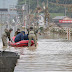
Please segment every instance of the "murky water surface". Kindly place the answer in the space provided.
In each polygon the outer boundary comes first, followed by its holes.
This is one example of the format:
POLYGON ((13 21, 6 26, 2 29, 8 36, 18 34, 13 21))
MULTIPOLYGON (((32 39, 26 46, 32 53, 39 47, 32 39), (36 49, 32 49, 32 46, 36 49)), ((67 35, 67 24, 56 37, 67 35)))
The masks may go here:
MULTIPOLYGON (((67 40, 66 36, 53 35, 51 34, 52 35, 47 34, 49 35, 40 36, 39 40, 38 41, 38 45, 35 49, 35 47, 29 47, 31 48, 25 47, 17 48, 11 47, 7 47, 7 51, 10 51, 18 53, 20 55, 20 59, 19 59, 16 67, 15 68, 14 72, 72 72, 72 41, 67 41, 67 40)), ((0 50, 2 50, 2 43, 0 43, 0 50)))
POLYGON ((15 69, 15 72, 24 72, 22 71, 29 72, 40 72, 45 71, 43 72, 48 71, 71 71, 72 69, 72 42, 57 42, 57 40, 54 40, 50 39, 52 40, 42 39, 44 40, 39 40, 38 43, 38 47, 37 48, 31 47, 33 48, 24 48, 20 49, 21 53, 22 53, 20 57, 20 60, 18 60, 18 63, 15 69))
MULTIPOLYGON (((27 48, 28 47, 23 48, 25 47, 19 48, 8 47, 7 50, 19 53, 20 55, 20 59, 19 59, 16 67, 15 68, 14 72, 49 72, 51 71, 56 72, 60 71, 58 72, 62 71, 60 72, 72 72, 72 42, 65 41, 60 39, 42 39, 38 41, 38 45, 37 48, 33 47, 27 48)), ((1 50, 3 49, 1 48, 0 48, 1 50)))

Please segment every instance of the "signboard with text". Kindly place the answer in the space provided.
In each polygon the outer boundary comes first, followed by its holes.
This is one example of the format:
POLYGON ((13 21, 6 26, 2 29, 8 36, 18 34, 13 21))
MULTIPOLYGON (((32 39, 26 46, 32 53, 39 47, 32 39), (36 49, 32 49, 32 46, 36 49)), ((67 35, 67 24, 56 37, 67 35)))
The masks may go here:
POLYGON ((59 23, 72 23, 72 20, 59 20, 59 23))

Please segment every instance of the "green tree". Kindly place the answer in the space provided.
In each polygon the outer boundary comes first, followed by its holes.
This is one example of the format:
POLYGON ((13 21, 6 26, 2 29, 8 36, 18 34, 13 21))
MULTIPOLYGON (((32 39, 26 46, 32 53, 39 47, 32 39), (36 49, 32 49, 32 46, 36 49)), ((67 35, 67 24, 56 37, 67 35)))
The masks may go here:
MULTIPOLYGON (((48 3, 49 9, 48 9, 50 13, 64 13, 65 9, 64 6, 57 6, 52 4, 51 2, 56 3, 56 0, 48 0, 48 3)), ((23 5, 25 2, 26 1, 27 4, 29 4, 29 1, 30 1, 30 9, 35 10, 37 6, 37 0, 23 0, 18 0, 18 5, 23 5)), ((72 4, 72 0, 58 0, 58 3, 61 4, 72 4)), ((39 2, 39 4, 43 9, 42 4, 44 1, 46 6, 47 3, 47 0, 38 0, 39 2)))

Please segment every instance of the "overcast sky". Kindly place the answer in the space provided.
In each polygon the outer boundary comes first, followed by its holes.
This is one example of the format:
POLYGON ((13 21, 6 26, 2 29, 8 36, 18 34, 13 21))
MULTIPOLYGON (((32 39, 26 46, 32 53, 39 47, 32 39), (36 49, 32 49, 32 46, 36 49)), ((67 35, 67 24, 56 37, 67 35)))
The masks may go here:
POLYGON ((0 8, 9 8, 10 5, 16 5, 17 4, 17 0, 0 0, 0 8))

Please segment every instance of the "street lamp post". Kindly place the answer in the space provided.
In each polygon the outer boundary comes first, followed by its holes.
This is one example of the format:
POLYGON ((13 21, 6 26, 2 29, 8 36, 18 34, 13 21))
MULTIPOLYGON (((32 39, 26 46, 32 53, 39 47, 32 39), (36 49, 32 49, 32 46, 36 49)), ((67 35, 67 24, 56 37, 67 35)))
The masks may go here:
POLYGON ((26 31, 26 29, 25 18, 25 13, 24 15, 25 9, 25 5, 22 6, 23 18, 23 24, 26 31))
MULTIPOLYGON (((66 9, 66 5, 65 7, 65 15, 66 17, 67 10, 66 9)), ((67 2, 67 1, 68 0, 65 0, 65 6, 67 2)))

